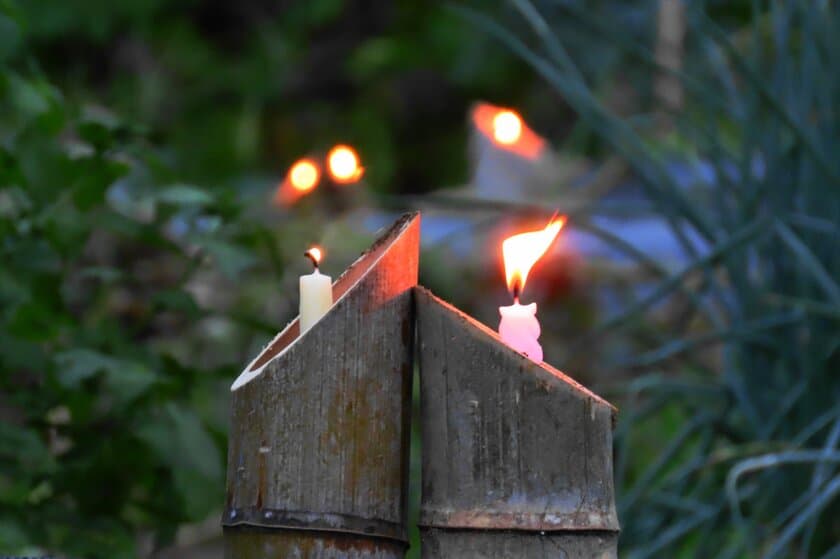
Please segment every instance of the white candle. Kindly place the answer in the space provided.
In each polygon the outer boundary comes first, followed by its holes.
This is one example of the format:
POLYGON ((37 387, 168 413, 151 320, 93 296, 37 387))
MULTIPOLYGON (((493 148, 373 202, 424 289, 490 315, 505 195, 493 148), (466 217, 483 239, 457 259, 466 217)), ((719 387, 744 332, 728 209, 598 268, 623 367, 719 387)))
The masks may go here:
POLYGON ((537 307, 535 302, 527 305, 522 305, 516 300, 513 305, 499 307, 501 318, 499 326, 499 333, 502 341, 514 349, 523 353, 534 361, 541 362, 543 358, 542 348, 537 340, 540 334, 540 326, 536 316, 537 307))
POLYGON ((316 323, 330 308, 332 304, 332 278, 320 272, 318 268, 321 257, 321 251, 315 246, 304 254, 311 259, 314 265, 314 270, 312 274, 301 276, 299 280, 300 294, 299 314, 300 334, 304 333, 316 323))

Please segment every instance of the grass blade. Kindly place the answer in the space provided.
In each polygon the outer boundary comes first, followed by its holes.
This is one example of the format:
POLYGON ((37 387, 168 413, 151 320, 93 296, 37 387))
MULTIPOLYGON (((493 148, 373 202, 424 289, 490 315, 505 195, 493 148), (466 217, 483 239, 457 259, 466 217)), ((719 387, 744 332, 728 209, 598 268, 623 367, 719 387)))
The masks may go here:
MULTIPOLYGON (((840 463, 840 452, 825 453, 821 450, 803 450, 768 454, 743 460, 733 466, 727 476, 725 487, 730 506, 736 519, 742 522, 743 516, 740 506, 740 500, 737 489, 737 484, 740 477, 746 474, 769 468, 773 468, 783 465, 817 463, 840 463)), ((840 481, 838 476, 835 481, 840 481)))
MULTIPOLYGON (((774 543, 772 547, 764 556, 765 559, 774 559, 782 556, 787 547, 791 541, 805 526, 812 519, 818 517, 824 508, 829 505, 834 498, 840 493, 840 475, 836 475, 818 496, 815 497, 810 503, 797 517, 792 520, 774 543)), ((838 461, 840 461, 840 453, 835 453, 838 457, 838 461)))
POLYGON ((704 13, 699 9, 694 11, 704 30, 722 46, 733 62, 741 71, 759 94, 796 136, 822 170, 826 177, 836 184, 840 184, 840 177, 832 167, 821 150, 817 148, 809 134, 805 131, 770 90, 765 82, 749 63, 738 51, 724 32, 704 13))
POLYGON ((835 305, 840 305, 840 288, 816 256, 800 238, 786 225, 780 221, 776 221, 775 228, 778 235, 785 245, 798 257, 801 262, 810 273, 826 294, 835 305))
POLYGON ((647 367, 655 365, 686 352, 695 350, 708 345, 724 341, 728 343, 739 341, 755 340, 758 334, 768 330, 772 330, 801 320, 801 313, 795 312, 768 316, 758 320, 746 322, 733 327, 713 330, 713 331, 690 338, 675 340, 667 343, 655 350, 641 354, 631 359, 617 364, 623 367, 647 367))
POLYGON ((759 218, 741 229, 711 250, 707 254, 693 262, 663 282, 649 294, 631 305, 621 313, 596 327, 586 336, 588 344, 591 339, 607 332, 637 316, 652 306, 675 289, 691 274, 714 264, 726 255, 764 233, 765 219, 759 218))

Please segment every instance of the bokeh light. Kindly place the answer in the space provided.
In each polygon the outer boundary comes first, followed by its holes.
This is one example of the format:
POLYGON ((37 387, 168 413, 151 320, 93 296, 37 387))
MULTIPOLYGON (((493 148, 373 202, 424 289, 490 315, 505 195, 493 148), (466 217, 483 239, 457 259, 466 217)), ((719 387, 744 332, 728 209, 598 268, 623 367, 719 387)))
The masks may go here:
POLYGON ((493 128, 494 138, 501 144, 509 145, 518 141, 522 133, 522 120, 516 113, 510 110, 502 110, 493 118, 493 128))
POLYGON ((294 189, 302 193, 309 192, 315 188, 320 178, 320 171, 318 167, 312 160, 306 159, 301 159, 292 166, 289 172, 289 181, 294 189))
POLYGON ((327 157, 327 167, 331 176, 336 182, 345 184, 357 181, 361 177, 363 170, 361 166, 359 157, 355 150, 351 147, 346 145, 337 145, 330 150, 327 157))

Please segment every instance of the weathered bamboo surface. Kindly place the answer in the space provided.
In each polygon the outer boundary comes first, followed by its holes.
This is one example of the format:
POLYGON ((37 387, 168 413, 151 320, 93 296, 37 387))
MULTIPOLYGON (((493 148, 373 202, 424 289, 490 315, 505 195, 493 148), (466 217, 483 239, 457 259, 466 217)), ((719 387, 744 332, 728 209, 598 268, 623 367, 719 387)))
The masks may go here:
POLYGON ((439 529, 424 529, 422 543, 424 557, 444 557, 464 559, 507 558, 524 558, 535 559, 540 558, 563 559, 581 558, 594 559, 607 559, 616 557, 615 546, 615 534, 611 532, 540 532, 529 534, 516 531, 505 531, 501 530, 487 531, 439 529))
POLYGON ((291 531, 273 529, 262 531, 244 530, 226 531, 226 553, 239 559, 292 559, 310 557, 317 557, 321 559, 391 559, 404 556, 405 543, 384 539, 371 539, 348 534, 315 531, 311 532, 291 531))
POLYGON ((501 342, 496 333, 422 288, 414 289, 419 338, 422 445, 422 499, 420 520, 423 558, 615 557, 619 526, 614 503, 612 452, 612 432, 615 410, 610 404, 548 364, 534 362, 501 342))
POLYGON ((419 251, 419 215, 405 215, 333 284, 334 304, 330 311, 301 337, 296 319, 253 361, 234 384, 228 462, 226 507, 223 518, 227 559, 319 558, 386 559, 403 557, 405 548, 410 396, 414 332, 412 288, 416 283, 419 251))

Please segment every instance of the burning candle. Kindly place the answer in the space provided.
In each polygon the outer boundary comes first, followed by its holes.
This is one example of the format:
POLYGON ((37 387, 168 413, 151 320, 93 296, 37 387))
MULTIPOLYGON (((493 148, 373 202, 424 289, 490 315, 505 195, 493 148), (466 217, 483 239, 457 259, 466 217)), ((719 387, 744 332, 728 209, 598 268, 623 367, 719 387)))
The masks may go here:
POLYGON ((320 248, 314 247, 305 252, 305 256, 311 260, 314 266, 314 270, 312 274, 301 276, 299 282, 300 292, 299 315, 300 333, 302 334, 310 328, 328 311, 332 304, 332 278, 320 273, 319 266, 322 255, 320 248))
POLYGON ((565 223, 566 217, 553 218, 543 230, 522 233, 508 238, 502 243, 502 249, 507 285, 513 297, 513 305, 499 307, 501 318, 499 326, 499 334, 503 342, 537 362, 541 362, 543 357, 542 349, 538 341, 540 333, 540 326, 536 316, 537 307, 535 302, 524 306, 520 302, 520 296, 532 267, 545 253, 554 241, 565 223))
POLYGON ((362 177, 364 170, 361 165, 359 157, 357 153, 352 147, 345 145, 335 145, 329 152, 327 156, 327 168, 332 179, 339 184, 348 184, 356 182, 362 177))

